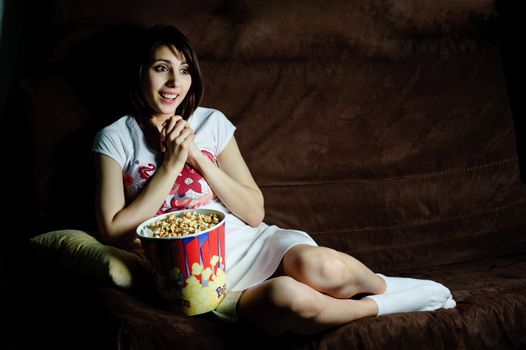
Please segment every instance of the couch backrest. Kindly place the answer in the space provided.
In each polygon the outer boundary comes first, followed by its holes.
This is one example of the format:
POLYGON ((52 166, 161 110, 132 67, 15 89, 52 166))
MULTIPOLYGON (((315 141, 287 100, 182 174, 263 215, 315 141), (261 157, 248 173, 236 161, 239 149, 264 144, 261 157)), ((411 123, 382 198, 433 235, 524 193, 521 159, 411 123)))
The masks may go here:
POLYGON ((132 2, 115 0, 70 2, 55 0, 47 31, 50 48, 41 72, 22 81, 11 99, 10 120, 26 129, 29 141, 21 146, 26 154, 27 172, 19 176, 31 201, 26 209, 36 231, 54 228, 93 228, 93 179, 89 151, 94 132, 127 110, 118 86, 124 82, 126 54, 132 48, 136 26, 170 23, 179 26, 195 44, 205 77, 205 97, 202 105, 221 109, 238 128, 236 138, 250 168, 266 199, 266 222, 309 232, 319 243, 351 253, 375 269, 388 270, 403 269, 415 264, 439 264, 523 249, 526 243, 519 230, 525 225, 525 188, 519 180, 515 138, 499 52, 500 30, 493 0, 415 2, 411 1, 168 1, 132 2))

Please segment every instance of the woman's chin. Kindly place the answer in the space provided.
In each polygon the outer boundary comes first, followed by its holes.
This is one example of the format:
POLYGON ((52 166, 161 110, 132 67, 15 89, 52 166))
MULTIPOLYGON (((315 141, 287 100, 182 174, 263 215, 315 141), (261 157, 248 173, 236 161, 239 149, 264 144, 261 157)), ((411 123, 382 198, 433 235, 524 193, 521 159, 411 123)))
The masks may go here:
POLYGON ((179 104, 172 104, 174 105, 166 106, 162 106, 161 110, 163 113, 164 114, 174 115, 176 111, 179 104))
POLYGON ((160 109, 159 110, 159 116, 168 117, 174 116, 176 113, 176 108, 162 108, 160 109))

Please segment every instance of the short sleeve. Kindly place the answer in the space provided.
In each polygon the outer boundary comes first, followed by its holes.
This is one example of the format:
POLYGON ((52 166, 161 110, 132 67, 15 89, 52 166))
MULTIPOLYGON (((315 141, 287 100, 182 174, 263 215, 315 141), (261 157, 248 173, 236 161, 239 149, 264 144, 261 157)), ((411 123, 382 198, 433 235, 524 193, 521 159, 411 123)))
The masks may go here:
POLYGON ((126 154, 122 142, 119 142, 118 134, 112 133, 106 128, 98 132, 95 137, 93 144, 92 151, 98 153, 105 155, 113 159, 118 162, 123 169, 126 162, 126 154))
POLYGON ((236 127, 227 118, 222 112, 216 111, 214 114, 215 127, 214 128, 214 135, 216 148, 215 153, 217 157, 222 152, 229 142, 234 134, 236 127))

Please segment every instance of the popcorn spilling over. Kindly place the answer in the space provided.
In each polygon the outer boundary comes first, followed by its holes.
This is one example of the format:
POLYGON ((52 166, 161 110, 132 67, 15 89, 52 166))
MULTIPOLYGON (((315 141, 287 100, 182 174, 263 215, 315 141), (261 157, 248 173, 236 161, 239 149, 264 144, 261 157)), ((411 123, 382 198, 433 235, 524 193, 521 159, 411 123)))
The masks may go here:
POLYGON ((147 227, 152 231, 154 237, 161 238, 178 237, 193 234, 207 230, 213 227, 219 223, 220 219, 217 214, 198 214, 195 212, 192 213, 188 211, 183 214, 178 216, 174 214, 171 214, 160 220, 154 222, 147 227))

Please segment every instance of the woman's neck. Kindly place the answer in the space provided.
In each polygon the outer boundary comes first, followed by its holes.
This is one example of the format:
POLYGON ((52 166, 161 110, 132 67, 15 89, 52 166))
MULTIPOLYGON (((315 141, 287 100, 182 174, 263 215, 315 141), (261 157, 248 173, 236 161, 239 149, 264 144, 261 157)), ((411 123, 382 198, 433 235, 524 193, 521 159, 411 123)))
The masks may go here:
POLYGON ((162 130, 164 126, 164 123, 172 116, 167 115, 164 115, 160 116, 153 116, 147 119, 147 123, 156 128, 159 132, 159 134, 162 130))
POLYGON ((170 118, 170 116, 156 116, 152 117, 142 117, 136 118, 138 124, 144 135, 147 144, 153 149, 160 151, 160 143, 159 145, 160 138, 160 134, 162 130, 164 122, 170 118))

